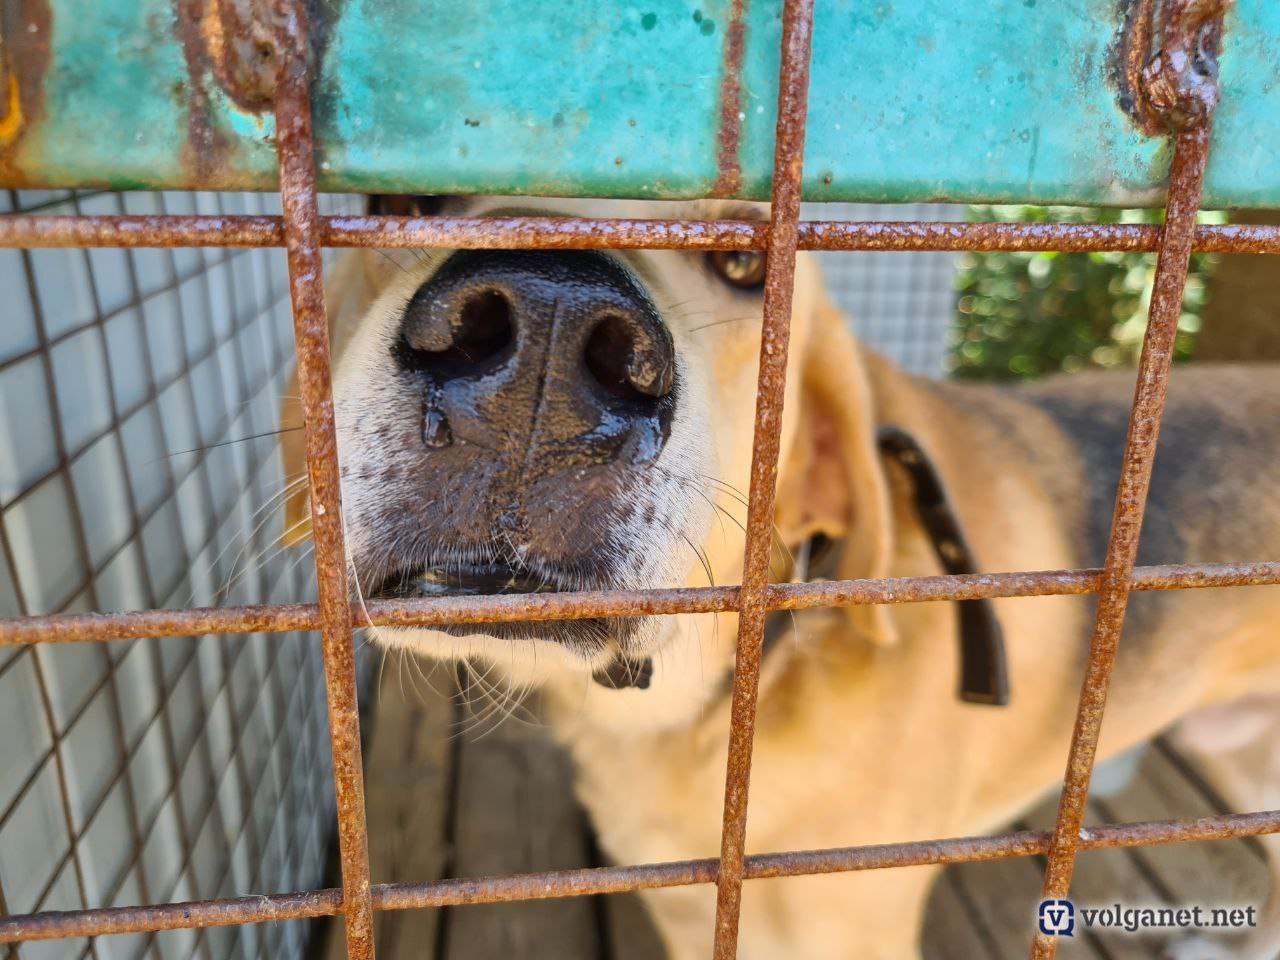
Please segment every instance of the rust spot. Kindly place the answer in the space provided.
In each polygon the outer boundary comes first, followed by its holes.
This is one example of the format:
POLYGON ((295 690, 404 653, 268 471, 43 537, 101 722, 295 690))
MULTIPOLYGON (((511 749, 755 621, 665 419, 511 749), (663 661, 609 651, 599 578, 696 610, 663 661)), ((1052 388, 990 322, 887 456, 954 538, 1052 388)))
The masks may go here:
POLYGON ((278 20, 279 84, 274 105, 282 213, 294 324, 299 396, 304 419, 310 502, 331 744, 343 893, 342 902, 348 957, 352 960, 374 960, 368 846, 355 663, 342 518, 340 478, 331 378, 332 369, 324 293, 324 281, 310 94, 310 45, 304 0, 278 0, 272 5, 278 20))
POLYGON ((14 138, 21 127, 23 114, 21 108, 17 75, 0 65, 0 144, 6 143, 14 138))
POLYGON ((228 146, 227 137, 215 127, 211 114, 206 79, 209 70, 208 53, 203 38, 202 22, 206 14, 206 0, 175 0, 175 16, 177 33, 183 49, 189 80, 187 86, 187 141, 182 150, 182 165, 192 173, 194 180, 209 182, 217 166, 217 159, 228 146))
POLYGON ((799 226, 811 56, 814 0, 787 0, 784 5, 774 162, 771 190, 768 258, 764 288, 753 449, 748 496, 746 539, 730 709, 731 723, 727 755, 721 850, 713 950, 715 960, 736 958, 744 867, 748 797, 768 589, 777 474, 799 226))
POLYGON ((1156 0, 1120 0, 1121 27, 1117 35, 1112 54, 1113 79, 1117 87, 1120 106, 1131 119, 1148 135, 1158 135, 1161 131, 1157 120, 1151 115, 1142 89, 1141 74, 1151 51, 1153 9, 1156 0))
POLYGON ((271 5, 253 0, 204 0, 205 14, 200 21, 201 36, 208 54, 210 66, 219 85, 238 106, 247 111, 260 112, 270 105, 279 74, 280 60, 276 39, 277 26, 271 5))
MULTIPOLYGON (((368 601, 350 609, 355 626, 435 626, 443 624, 513 622, 733 611, 740 607, 740 586, 702 587, 368 601)), ((315 630, 323 626, 319 608, 314 602, 255 606, 148 610, 117 613, 75 613, 0 620, 0 646, 203 635, 315 630)), ((764 599, 768 610, 792 610, 872 604, 952 601, 985 598, 1097 594, 1104 586, 1104 569, 1031 571, 769 584, 764 599)), ((1252 562, 1200 563, 1134 567, 1131 587, 1135 592, 1280 585, 1280 561, 1252 562)))
MULTIPOLYGON (((414 207, 423 197, 384 196, 371 215, 321 218, 321 239, 326 246, 366 248, 764 250, 770 246, 769 225, 758 221, 700 221, 593 219, 549 217, 459 218, 428 215, 414 207)), ((804 250, 917 251, 975 251, 1143 252, 1159 250, 1160 227, 1144 224, 888 222, 810 220, 799 223, 798 248, 804 250)), ((270 216, 53 216, 13 214, 0 217, 0 247, 265 247, 283 244, 282 218, 270 216)), ((1192 245, 1197 252, 1267 254, 1280 253, 1280 225, 1268 224, 1196 225, 1192 245)))
POLYGON ((183 150, 183 164, 198 180, 216 185, 220 178, 216 175, 235 144, 235 138, 219 126, 213 113, 209 83, 214 83, 240 111, 257 115, 268 115, 280 70, 280 56, 276 35, 278 27, 274 5, 247 0, 174 0, 176 31, 182 46, 189 80, 175 91, 187 108, 188 122, 187 142, 183 150))
POLYGON ((731 0, 728 23, 726 27, 721 95, 720 123, 718 132, 717 179, 712 189, 712 195, 718 197, 735 196, 741 188, 740 144, 742 127, 742 106, 741 77, 745 40, 745 14, 746 0, 731 0))
POLYGON ((44 115, 44 81, 50 58, 51 12, 47 0, 18 0, 0 4, 0 181, 17 187, 27 180, 14 165, 18 146, 25 131, 44 115))

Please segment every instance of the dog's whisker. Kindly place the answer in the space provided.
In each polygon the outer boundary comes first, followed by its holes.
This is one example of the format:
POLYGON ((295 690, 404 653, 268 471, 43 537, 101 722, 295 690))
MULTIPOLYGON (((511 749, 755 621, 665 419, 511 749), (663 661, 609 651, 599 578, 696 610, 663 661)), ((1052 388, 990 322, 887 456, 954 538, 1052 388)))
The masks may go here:
POLYGON ((763 322, 762 316, 756 315, 720 319, 689 328, 688 333, 694 333, 732 323, 737 323, 746 321, 763 322))
MULTIPOLYGON (((290 534, 300 529, 309 522, 309 518, 303 518, 287 529, 280 540, 257 551, 245 560, 245 567, 238 573, 234 572, 250 542, 246 540, 231 567, 231 576, 218 593, 224 603, 228 599, 231 591, 250 574, 266 566, 290 548, 285 542, 290 534)), ((312 546, 308 544, 301 553, 305 556, 305 550, 312 546)))
MULTIPOLYGON (((459 731, 459 735, 464 735, 474 742, 486 736, 507 720, 515 719, 516 722, 527 722, 515 715, 515 708, 521 706, 518 702, 511 706, 512 694, 510 690, 503 692, 498 689, 496 684, 488 683, 488 675, 492 669, 492 664, 482 675, 476 672, 473 664, 468 659, 463 662, 472 681, 482 697, 487 703, 480 714, 472 713, 472 722, 459 731), (488 729, 475 736, 475 731, 485 725, 490 724, 488 729), (496 715, 498 721, 490 723, 496 715)), ((475 704, 468 702, 467 707, 471 710, 475 704)))
MULTIPOLYGON (((295 479, 286 481, 281 489, 266 499, 249 517, 245 526, 254 524, 263 514, 272 509, 308 481, 305 473, 295 479)), ((273 518, 268 514, 266 518, 255 525, 245 541, 255 541, 263 526, 273 518)), ((211 571, 236 541, 232 540, 220 550, 218 554, 209 562, 211 571)), ((232 570, 236 565, 233 561, 232 570)))
POLYGON ((688 545, 702 565, 710 586, 714 587, 716 584, 709 560, 705 552, 699 548, 686 536, 682 533, 679 533, 680 538, 688 545))
MULTIPOLYGON (((207 572, 210 577, 217 577, 217 569, 220 561, 238 541, 242 544, 228 572, 229 579, 248 544, 256 540, 263 526, 273 518, 270 512, 262 521, 255 524, 259 517, 270 510, 308 479, 305 473, 300 477, 285 482, 282 489, 273 494, 250 515, 244 526, 254 525, 247 538, 242 541, 240 537, 235 537, 222 547, 214 557, 209 560, 207 572)), ((194 588, 186 600, 186 606, 195 602, 196 594, 194 588)), ((214 593, 214 600, 223 595, 224 587, 220 586, 214 593)))
POLYGON ((412 276, 412 273, 397 259, 385 250, 374 248, 375 252, 385 260, 393 265, 408 276, 412 276))
POLYGON ((235 444, 277 436, 287 433, 299 431, 304 429, 303 425, 293 426, 213 443, 179 451, 171 452, 165 454, 159 458, 149 461, 145 465, 149 466, 160 462, 164 460, 195 453, 199 453, 235 444))

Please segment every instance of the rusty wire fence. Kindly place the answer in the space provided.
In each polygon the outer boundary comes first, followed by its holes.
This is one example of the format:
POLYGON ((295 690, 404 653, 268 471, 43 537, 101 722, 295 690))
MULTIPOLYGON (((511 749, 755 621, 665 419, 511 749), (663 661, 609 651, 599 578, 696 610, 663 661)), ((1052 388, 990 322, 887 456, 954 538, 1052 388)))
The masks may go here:
MULTIPOLYGON (((0 285, 6 297, 0 345, 0 611, 5 617, 99 609, 124 610, 269 602, 309 595, 309 567, 275 549, 280 530, 272 509, 284 484, 275 433, 292 347, 284 263, 276 250, 0 250, 0 285)), ((229 895, 236 890, 316 885, 323 876, 332 806, 329 755, 323 744, 322 661, 306 634, 2 648, 0 667, 0 902, 12 913, 229 895)), ((305 932, 296 924, 117 938, 28 944, 21 957, 300 957, 305 932)), ((279 203, 270 195, 26 191, 0 194, 0 213, 63 215, 271 212, 279 203)), ((355 198, 325 198, 335 212, 352 208, 355 198)))
MULTIPOLYGON (((1280 810, 1201 818, 1081 827, 1112 667, 1130 591, 1280 583, 1280 562, 1135 567, 1136 548, 1170 368, 1171 347, 1191 250, 1280 253, 1280 228, 1196 225, 1217 87, 1203 63, 1216 55, 1221 3, 1166 3, 1162 48, 1146 65, 1134 63, 1152 120, 1171 132, 1175 143, 1164 226, 799 221, 813 0, 787 0, 785 7, 771 215, 766 223, 592 220, 525 217, 485 220, 318 215, 304 31, 298 12, 286 3, 277 49, 282 64, 274 101, 283 215, 48 216, 18 213, 0 218, 0 247, 286 247, 302 403, 305 415, 319 602, 35 617, 0 622, 0 643, 7 647, 209 634, 321 631, 342 871, 342 888, 169 903, 81 909, 0 917, 0 944, 233 925, 342 914, 351 958, 372 958, 372 911, 555 897, 700 883, 718 886, 714 955, 725 960, 736 953, 742 883, 749 879, 1046 854, 1045 897, 1065 896, 1080 850, 1253 835, 1280 831, 1280 810), (406 625, 729 611, 739 614, 721 854, 715 859, 411 884, 372 884, 369 877, 353 638, 354 616, 348 601, 320 251, 325 245, 366 247, 767 249, 769 253, 743 580, 733 587, 370 602, 367 616, 373 624, 406 625), (795 256, 797 249, 926 250, 1150 250, 1160 254, 1105 566, 1096 570, 1016 572, 803 584, 769 584, 768 560, 795 256), (769 609, 1096 592, 1096 621, 1054 830, 822 850, 743 855, 764 616, 769 609)), ((1032 957, 1053 957, 1057 940, 1035 934, 1032 957)))

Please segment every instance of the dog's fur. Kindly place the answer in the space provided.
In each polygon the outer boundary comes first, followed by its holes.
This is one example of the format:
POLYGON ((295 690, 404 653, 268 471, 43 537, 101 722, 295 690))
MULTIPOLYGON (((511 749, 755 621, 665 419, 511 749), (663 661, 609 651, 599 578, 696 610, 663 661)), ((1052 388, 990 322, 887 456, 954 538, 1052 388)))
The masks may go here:
MULTIPOLYGON (((956 698, 955 605, 941 602, 863 607, 798 616, 793 636, 770 651, 765 661, 755 739, 748 850, 771 851, 969 835, 999 828, 1051 788, 1062 776, 1092 621, 1093 597, 1038 597, 994 601, 1007 640, 1012 701, 1006 708, 966 705, 956 698)), ((900 470, 877 455, 875 427, 890 423, 912 433, 934 460, 981 570, 1010 572, 1101 565, 1133 388, 1133 373, 1075 375, 1015 388, 924 381, 859 348, 823 292, 814 261, 802 254, 797 270, 776 519, 779 541, 793 550, 817 532, 845 542, 839 577, 921 576, 941 572, 900 470)), ((610 857, 621 864, 712 856, 718 853, 735 618, 707 614, 651 619, 623 651, 654 658, 651 688, 610 690, 590 677, 617 649, 583 654, 552 642, 451 636, 423 630, 381 631, 380 640, 436 658, 481 658, 520 688, 537 684, 553 727, 576 759, 579 791, 610 857)), ((615 255, 645 284, 674 336, 683 393, 670 440, 643 494, 661 522, 634 521, 615 584, 635 587, 708 583, 695 543, 718 584, 738 581, 759 335, 760 297, 721 288, 697 252, 619 252, 615 255)), ((1274 559, 1280 555, 1280 392, 1275 368, 1191 368, 1174 373, 1143 533, 1140 563, 1274 559)), ((1133 595, 1112 685, 1100 757, 1117 755, 1199 710, 1280 692, 1280 587, 1133 595)), ((381 534, 375 506, 413 481, 396 471, 398 395, 385 366, 386 344, 407 300, 449 254, 349 253, 334 271, 329 293, 346 524, 355 574, 381 534)), ((935 869, 923 867, 747 883, 739 956, 899 959, 918 955, 920 916, 935 869)), ((715 890, 704 886, 650 892, 647 899, 673 959, 705 957, 711 935, 715 890)), ((734 206, 475 200, 455 203, 449 212, 480 215, 509 210, 625 216, 762 216, 734 206)), ((285 435, 289 471, 304 470, 300 434, 285 435)), ((289 503, 291 531, 305 531, 305 498, 289 503)))

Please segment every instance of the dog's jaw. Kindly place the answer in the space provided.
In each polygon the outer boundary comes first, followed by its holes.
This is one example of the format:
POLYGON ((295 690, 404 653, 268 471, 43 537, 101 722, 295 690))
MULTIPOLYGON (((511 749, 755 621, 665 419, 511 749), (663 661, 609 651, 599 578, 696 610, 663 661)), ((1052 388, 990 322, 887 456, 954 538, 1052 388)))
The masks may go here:
POLYGON ((482 633, 458 635, 416 628, 377 629, 372 635, 383 648, 405 651, 433 661, 478 663, 494 696, 517 702, 532 690, 539 690, 546 718, 563 738, 572 739, 577 731, 609 731, 628 736, 686 727, 698 719, 722 691, 722 681, 731 662, 734 632, 710 613, 646 618, 642 634, 652 662, 652 678, 646 688, 603 686, 592 677, 596 669, 609 661, 599 657, 595 663, 559 644, 545 641, 510 641, 482 633))

